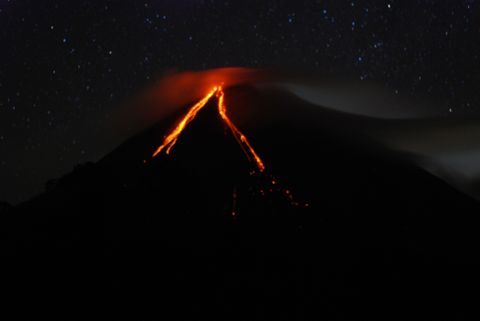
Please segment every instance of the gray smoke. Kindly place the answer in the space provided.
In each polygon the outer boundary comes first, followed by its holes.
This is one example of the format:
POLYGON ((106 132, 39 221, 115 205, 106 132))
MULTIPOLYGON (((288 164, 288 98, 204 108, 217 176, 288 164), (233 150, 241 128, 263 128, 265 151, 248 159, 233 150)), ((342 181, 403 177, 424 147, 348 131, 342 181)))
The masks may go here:
POLYGON ((303 81, 297 79, 293 81, 278 81, 262 84, 261 88, 273 88, 285 90, 310 103, 322 108, 338 111, 345 115, 357 115, 358 125, 353 129, 361 132, 369 137, 374 141, 383 145, 393 152, 442 179, 458 189, 480 200, 480 119, 454 116, 448 112, 448 108, 444 106, 437 106, 407 97, 403 97, 394 91, 390 92, 370 84, 355 84, 350 82, 328 81, 311 82, 311 80, 303 81))

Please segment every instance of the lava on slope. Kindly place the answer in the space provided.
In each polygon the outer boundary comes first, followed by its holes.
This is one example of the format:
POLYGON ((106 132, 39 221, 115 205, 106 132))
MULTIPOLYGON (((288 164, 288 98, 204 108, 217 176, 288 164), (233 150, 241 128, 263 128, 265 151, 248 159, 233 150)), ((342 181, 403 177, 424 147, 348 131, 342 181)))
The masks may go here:
MULTIPOLYGON (((216 97, 217 101, 218 114, 223 122, 230 130, 232 134, 250 163, 254 168, 250 174, 265 174, 266 167, 264 162, 253 147, 246 136, 232 121, 227 114, 227 106, 225 102, 225 93, 222 86, 215 86, 205 96, 189 109, 187 113, 169 134, 165 136, 163 142, 155 151, 152 155, 152 159, 156 157, 164 151, 168 156, 184 130, 195 118, 200 110, 207 105, 211 98, 216 97)), ((298 206, 301 204, 295 200, 289 189, 282 188, 277 179, 270 175, 262 175, 260 182, 268 182, 259 188, 259 195, 264 196, 268 193, 279 193, 285 197, 292 206, 298 206)), ((232 200, 233 205, 232 216, 236 215, 235 207, 237 196, 236 191, 233 191, 232 200)), ((308 208, 308 202, 303 205, 308 208)))
POLYGON ((227 115, 227 109, 224 98, 225 96, 222 86, 215 86, 209 93, 193 106, 192 106, 188 112, 173 130, 165 138, 161 146, 160 145, 151 157, 155 157, 163 151, 168 155, 183 131, 190 122, 194 120, 197 114, 208 102, 214 95, 218 98, 218 112, 224 122, 230 129, 235 138, 249 160, 250 162, 254 163, 259 172, 263 172, 265 169, 264 163, 255 151, 245 135, 241 132, 229 118, 227 115))
POLYGON ((192 106, 188 112, 180 122, 169 135, 165 137, 163 144, 157 148, 157 150, 153 153, 152 157, 155 157, 165 149, 166 154, 168 155, 171 149, 177 141, 179 136, 188 124, 195 118, 197 114, 207 103, 210 99, 217 91, 217 87, 215 87, 202 99, 197 103, 193 106, 192 106))

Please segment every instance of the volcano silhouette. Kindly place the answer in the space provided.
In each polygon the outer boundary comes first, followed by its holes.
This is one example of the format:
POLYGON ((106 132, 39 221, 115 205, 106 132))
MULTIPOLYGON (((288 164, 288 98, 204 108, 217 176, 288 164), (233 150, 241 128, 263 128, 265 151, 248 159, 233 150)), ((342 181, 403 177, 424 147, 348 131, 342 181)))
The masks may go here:
POLYGON ((153 152, 189 106, 125 142, 97 163, 86 164, 51 184, 45 193, 8 211, 2 216, 3 251, 21 264, 9 263, 3 287, 13 302, 20 302, 36 309, 20 312, 21 316, 47 315, 51 318, 82 319, 94 314, 103 318, 125 317, 148 320, 174 319, 265 320, 300 320, 405 319, 414 315, 425 319, 446 318, 453 319, 466 312, 470 298, 466 289, 478 283, 477 274, 458 265, 445 267, 445 263, 477 263, 479 204, 435 177, 360 137, 354 130, 357 123, 369 120, 317 108, 283 91, 257 89, 246 85, 225 90, 232 120, 246 133, 267 166, 267 171, 252 175, 252 166, 216 110, 217 98, 213 97, 183 132, 170 154, 151 158, 153 152), (294 205, 288 195, 293 195, 298 204, 294 205))

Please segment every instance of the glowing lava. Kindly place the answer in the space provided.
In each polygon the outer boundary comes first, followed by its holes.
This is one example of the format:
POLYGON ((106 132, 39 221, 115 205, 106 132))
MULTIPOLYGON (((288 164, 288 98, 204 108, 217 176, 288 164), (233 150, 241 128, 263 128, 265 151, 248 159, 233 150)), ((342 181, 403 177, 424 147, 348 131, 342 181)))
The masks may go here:
POLYGON ((263 162, 251 145, 246 137, 233 123, 227 116, 227 110, 224 99, 225 95, 221 87, 219 87, 217 91, 218 103, 218 110, 221 117, 226 124, 230 129, 235 138, 241 147, 247 157, 251 162, 254 161, 258 170, 261 172, 265 171, 265 166, 263 162))
MULTIPOLYGON (((264 172, 266 168, 263 161, 256 152, 245 135, 240 131, 227 115, 227 107, 225 101, 225 95, 222 86, 216 86, 211 89, 209 93, 189 109, 187 113, 176 126, 164 139, 162 145, 158 147, 151 157, 156 157, 163 151, 168 155, 177 142, 184 129, 194 120, 198 113, 209 101, 214 96, 217 98, 218 112, 221 119, 230 130, 236 140, 242 149, 249 161, 255 169, 251 174, 264 172)), ((260 195, 264 197, 268 194, 279 193, 287 199, 291 206, 298 207, 300 204, 293 197, 290 190, 283 188, 279 182, 273 176, 267 175, 262 175, 261 181, 265 182, 259 191, 260 195)), ((237 214, 237 205, 238 193, 236 187, 234 187, 232 198, 232 210, 231 214, 234 218, 237 214)), ((309 207, 309 203, 304 203, 305 208, 309 207)))
POLYGON ((153 153, 152 157, 156 156, 160 153, 166 148, 166 154, 168 155, 173 147, 177 141, 179 136, 188 124, 195 118, 197 114, 207 103, 212 96, 218 91, 219 87, 214 87, 205 97, 196 104, 190 108, 190 109, 183 119, 180 122, 172 131, 169 135, 165 137, 163 144, 153 153))
POLYGON ((265 166, 262 160, 255 151, 245 135, 237 128, 227 115, 227 108, 225 102, 225 94, 221 86, 216 86, 203 98, 193 106, 192 106, 188 112, 179 123, 171 132, 170 134, 166 136, 161 146, 160 145, 151 157, 155 157, 163 151, 168 155, 173 147, 177 142, 180 135, 189 123, 195 118, 198 113, 208 102, 215 94, 218 99, 218 112, 224 122, 230 129, 233 135, 244 152, 250 162, 253 163, 260 173, 265 170, 265 166))

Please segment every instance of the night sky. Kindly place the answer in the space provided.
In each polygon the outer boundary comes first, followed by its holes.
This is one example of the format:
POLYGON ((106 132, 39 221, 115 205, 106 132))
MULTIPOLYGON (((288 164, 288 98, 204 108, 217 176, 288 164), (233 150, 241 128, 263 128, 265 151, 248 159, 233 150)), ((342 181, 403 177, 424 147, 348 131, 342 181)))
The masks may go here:
POLYGON ((112 133, 112 119, 124 102, 146 88, 168 70, 197 70, 228 66, 297 68, 337 77, 347 77, 381 84, 395 94, 426 98, 436 103, 446 115, 480 115, 480 98, 478 87, 480 80, 480 0, 426 0, 304 1, 194 0, 116 1, 0 0, 0 199, 14 203, 27 199, 42 190, 47 179, 58 177, 68 172, 77 164, 96 160, 119 143, 112 133))

